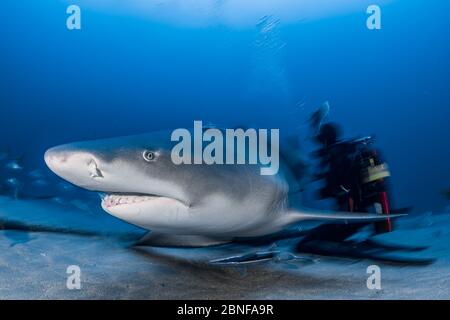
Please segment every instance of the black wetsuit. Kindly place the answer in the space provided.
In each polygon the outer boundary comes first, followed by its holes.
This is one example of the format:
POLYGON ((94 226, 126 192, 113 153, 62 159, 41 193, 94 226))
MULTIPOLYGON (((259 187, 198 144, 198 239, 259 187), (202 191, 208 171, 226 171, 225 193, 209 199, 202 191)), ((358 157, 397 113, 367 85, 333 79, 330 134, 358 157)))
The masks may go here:
MULTIPOLYGON (((353 158, 356 150, 355 144, 344 142, 337 142, 328 147, 320 149, 317 154, 320 159, 320 169, 324 171, 316 177, 323 180, 325 184, 321 190, 319 196, 321 199, 332 198, 336 200, 337 210, 342 211, 357 211, 357 200, 350 204, 349 198, 356 200, 359 196, 358 186, 359 180, 359 170, 353 158)), ((324 224, 314 229, 305 237, 300 241, 299 246, 300 247, 307 242, 314 241, 342 241, 350 237, 367 224, 324 224)))
POLYGON ((348 211, 352 210, 348 206, 348 199, 350 195, 356 197, 355 193, 359 175, 358 170, 354 164, 353 158, 356 148, 354 144, 345 142, 338 142, 326 148, 319 150, 318 154, 321 160, 320 162, 320 166, 323 171, 319 176, 319 178, 323 179, 325 184, 321 190, 319 195, 321 199, 332 198, 336 199, 339 211, 348 211))

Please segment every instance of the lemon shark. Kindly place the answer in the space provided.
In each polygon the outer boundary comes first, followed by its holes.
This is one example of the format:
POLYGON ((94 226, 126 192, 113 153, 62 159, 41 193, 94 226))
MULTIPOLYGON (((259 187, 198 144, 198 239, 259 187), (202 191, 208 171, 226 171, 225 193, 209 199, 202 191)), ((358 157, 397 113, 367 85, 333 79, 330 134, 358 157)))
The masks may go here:
POLYGON ((46 151, 44 158, 47 165, 55 174, 75 185, 85 189, 101 193, 101 206, 108 213, 127 222, 150 231, 143 241, 149 244, 167 246, 205 246, 229 242, 237 238, 256 238, 274 234, 307 221, 331 222, 335 223, 368 222, 383 220, 385 216, 373 214, 317 211, 305 208, 293 201, 293 193, 298 191, 300 172, 304 166, 299 165, 301 157, 295 155, 296 150, 280 145, 281 151, 280 167, 276 175, 261 175, 259 164, 174 164, 171 158, 171 151, 176 143, 171 140, 171 131, 164 131, 147 134, 89 141, 76 142, 54 147, 46 151))

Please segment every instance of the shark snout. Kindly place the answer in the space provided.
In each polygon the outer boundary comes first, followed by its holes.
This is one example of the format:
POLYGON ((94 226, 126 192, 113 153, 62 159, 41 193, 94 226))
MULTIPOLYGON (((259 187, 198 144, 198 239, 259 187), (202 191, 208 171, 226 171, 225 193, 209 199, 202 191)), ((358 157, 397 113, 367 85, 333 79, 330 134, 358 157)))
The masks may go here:
POLYGON ((61 152, 58 151, 58 148, 52 148, 48 150, 47 150, 44 155, 44 159, 48 167, 53 171, 58 168, 64 163, 66 162, 68 157, 65 153, 61 152))
POLYGON ((44 159, 49 169, 62 178, 78 186, 88 188, 94 187, 98 182, 95 180, 103 178, 103 173, 98 167, 98 160, 93 155, 88 152, 84 152, 76 150, 72 150, 64 146, 59 146, 47 150, 44 155, 44 159))

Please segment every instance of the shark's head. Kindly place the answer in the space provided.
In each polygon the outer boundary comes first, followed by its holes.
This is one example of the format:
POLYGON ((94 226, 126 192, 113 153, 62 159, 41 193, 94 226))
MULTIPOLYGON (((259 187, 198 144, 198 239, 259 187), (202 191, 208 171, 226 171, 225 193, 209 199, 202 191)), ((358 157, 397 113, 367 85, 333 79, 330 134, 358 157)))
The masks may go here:
POLYGON ((58 146, 47 150, 44 157, 47 165, 55 174, 77 186, 102 193, 102 206, 104 210, 113 215, 141 226, 145 226, 140 216, 153 217, 152 225, 163 225, 166 219, 173 218, 186 212, 195 200, 192 196, 184 192, 186 190, 177 176, 178 170, 171 160, 168 146, 161 137, 153 135, 144 135, 101 140, 80 142, 58 146))
POLYGON ((261 176, 258 168, 249 168, 242 166, 175 165, 171 158, 173 143, 170 139, 170 133, 163 132, 142 135, 73 143, 51 148, 45 154, 45 162, 55 174, 77 186, 102 194, 102 206, 105 211, 119 218, 147 229, 169 232, 183 233, 227 231, 257 220, 254 214, 263 215, 272 210, 281 196, 280 185, 273 183, 273 178, 261 176))

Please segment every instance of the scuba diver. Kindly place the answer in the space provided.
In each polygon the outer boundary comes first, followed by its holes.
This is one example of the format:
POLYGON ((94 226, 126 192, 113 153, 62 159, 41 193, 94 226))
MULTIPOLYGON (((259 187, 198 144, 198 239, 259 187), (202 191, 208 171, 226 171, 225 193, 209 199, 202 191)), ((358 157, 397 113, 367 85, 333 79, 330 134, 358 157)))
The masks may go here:
MULTIPOLYGON (((323 186, 319 191, 319 198, 324 199, 333 199, 337 210, 353 212, 361 212, 381 214, 402 213, 408 212, 411 208, 404 208, 392 210, 389 204, 388 178, 390 174, 388 167, 378 151, 373 147, 374 137, 367 137, 347 140, 341 139, 341 132, 337 124, 322 122, 330 110, 327 102, 310 118, 310 123, 315 130, 314 139, 320 146, 319 150, 314 153, 319 160, 318 167, 319 171, 313 179, 323 181, 323 186)), ((324 224, 309 230, 306 234, 296 245, 296 252, 315 254, 326 256, 366 259, 420 265, 427 265, 435 261, 435 257, 425 257, 412 254, 426 250, 428 246, 413 246, 388 242, 379 238, 372 238, 376 234, 382 234, 392 231, 390 218, 374 223, 346 224, 324 224), (355 237, 363 228, 374 226, 374 231, 355 237)))
MULTIPOLYGON (((381 156, 378 150, 372 147, 374 140, 372 136, 349 140, 340 140, 341 132, 337 124, 328 123, 321 126, 319 133, 316 137, 316 141, 322 146, 315 154, 320 160, 319 166, 320 172, 315 178, 324 181, 324 186, 320 191, 320 199, 331 198, 335 199, 339 211, 362 212, 385 214, 390 214, 388 194, 388 185, 386 180, 390 175, 388 167, 381 156)), ((376 225, 376 233, 382 233, 391 231, 392 227, 389 219, 376 225)))
MULTIPOLYGON (((319 199, 333 199, 337 210, 341 211, 386 214, 390 214, 387 179, 390 175, 388 167, 378 151, 372 147, 374 140, 371 136, 357 139, 343 140, 341 136, 341 131, 338 125, 334 123, 323 123, 323 119, 328 113, 330 105, 326 104, 311 116, 310 122, 313 129, 316 133, 313 140, 321 146, 314 154, 319 160, 319 171, 313 179, 323 181, 324 185, 319 191, 319 199)), ((328 224, 317 227, 297 244, 300 250, 312 241, 324 241, 341 242, 351 237, 368 224, 328 224)), ((388 219, 374 224, 376 235, 392 231, 391 221, 388 219)))

